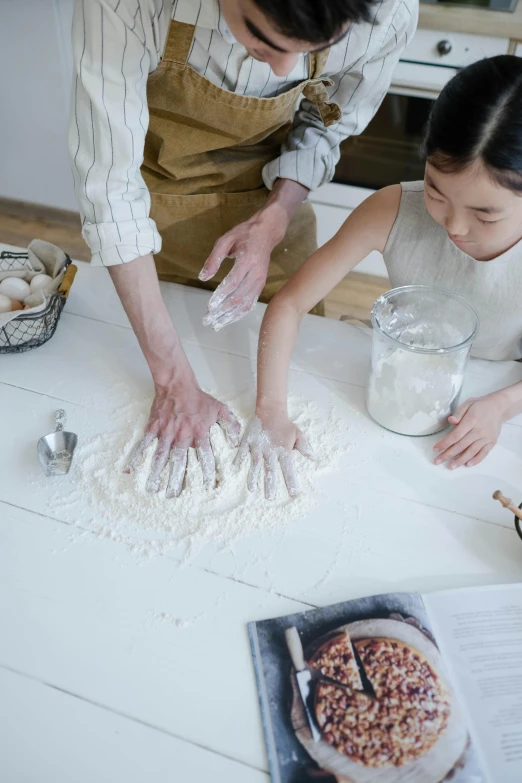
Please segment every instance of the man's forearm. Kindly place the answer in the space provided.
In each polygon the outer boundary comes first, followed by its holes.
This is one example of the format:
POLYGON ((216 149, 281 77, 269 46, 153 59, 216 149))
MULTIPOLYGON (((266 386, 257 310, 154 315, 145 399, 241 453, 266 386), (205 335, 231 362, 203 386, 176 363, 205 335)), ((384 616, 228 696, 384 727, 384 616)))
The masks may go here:
POLYGON ((108 268, 111 277, 150 369, 156 386, 175 386, 195 381, 195 376, 186 357, 177 333, 162 297, 152 254, 122 265, 115 265, 108 268))

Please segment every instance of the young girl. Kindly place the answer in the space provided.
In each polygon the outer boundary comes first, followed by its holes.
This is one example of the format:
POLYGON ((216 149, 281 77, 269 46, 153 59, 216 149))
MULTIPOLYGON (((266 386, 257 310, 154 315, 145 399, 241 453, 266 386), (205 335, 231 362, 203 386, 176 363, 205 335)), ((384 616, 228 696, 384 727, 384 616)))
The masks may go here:
MULTIPOLYGON (((372 195, 351 214, 335 237, 310 257, 268 306, 259 340, 256 414, 248 426, 237 457, 240 462, 251 452, 248 489, 255 490, 264 463, 266 496, 271 499, 276 493, 277 465, 279 461, 290 496, 299 493, 292 453, 294 448, 310 458, 311 452, 305 437, 287 416, 287 369, 301 318, 373 249, 383 253, 392 288, 418 283, 455 291, 477 310, 481 325, 471 355, 487 360, 522 359, 522 59, 507 55, 483 60, 458 73, 443 90, 431 113, 424 145, 426 164, 424 181, 390 186, 372 195)), ((436 464, 449 462, 452 469, 463 465, 472 466, 480 463, 495 445, 503 422, 522 410, 522 382, 481 398, 467 400, 449 420, 455 428, 434 446, 436 464)))

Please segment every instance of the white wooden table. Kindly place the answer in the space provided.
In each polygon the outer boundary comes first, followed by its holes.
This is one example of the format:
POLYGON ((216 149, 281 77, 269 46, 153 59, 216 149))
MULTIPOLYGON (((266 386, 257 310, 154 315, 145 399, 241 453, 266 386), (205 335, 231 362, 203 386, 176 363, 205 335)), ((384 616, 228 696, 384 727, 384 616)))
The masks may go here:
MULTIPOLYGON (((267 783, 267 762, 245 623, 374 593, 396 590, 426 590, 519 580, 522 572, 522 543, 516 536, 510 515, 490 498, 497 487, 518 502, 522 499, 522 416, 505 425, 498 445, 482 465, 454 472, 431 465, 433 438, 410 439, 386 434, 366 417, 364 395, 370 344, 368 336, 345 324, 309 316, 304 321, 291 372, 291 386, 305 396, 322 401, 335 394, 355 444, 341 472, 322 481, 323 505, 288 526, 283 537, 270 533, 240 542, 233 553, 204 550, 190 566, 181 568, 173 557, 162 557, 140 567, 120 544, 87 535, 77 542, 64 520, 47 512, 35 445, 57 407, 64 405, 81 439, 97 432, 111 405, 112 389, 123 384, 140 397, 152 390, 146 365, 105 270, 82 265, 54 338, 42 348, 25 354, 0 356, 2 444, 0 451, 0 779, 8 783, 161 783, 169 781, 267 783), (162 613, 184 618, 204 617, 185 628, 150 621, 162 613)), ((217 334, 201 326, 207 294, 165 283, 163 293, 202 386, 226 393, 251 385, 262 306, 240 323, 217 334)), ((514 363, 471 362, 467 392, 478 394, 522 379, 522 367, 514 363)))

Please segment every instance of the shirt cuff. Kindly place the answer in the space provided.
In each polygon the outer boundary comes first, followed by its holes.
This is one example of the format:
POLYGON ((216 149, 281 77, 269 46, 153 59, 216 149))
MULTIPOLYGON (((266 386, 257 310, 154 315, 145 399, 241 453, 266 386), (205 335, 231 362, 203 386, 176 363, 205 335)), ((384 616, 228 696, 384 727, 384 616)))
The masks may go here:
POLYGON ((162 242, 154 220, 145 218, 117 223, 83 223, 82 234, 92 253, 91 263, 96 266, 110 266, 130 262, 141 256, 151 253, 157 253, 161 250, 162 242))
POLYGON ((278 158, 265 165, 263 169, 263 182, 270 191, 278 178, 290 179, 298 182, 312 191, 331 181, 335 172, 335 155, 323 155, 315 149, 303 149, 285 152, 278 158))

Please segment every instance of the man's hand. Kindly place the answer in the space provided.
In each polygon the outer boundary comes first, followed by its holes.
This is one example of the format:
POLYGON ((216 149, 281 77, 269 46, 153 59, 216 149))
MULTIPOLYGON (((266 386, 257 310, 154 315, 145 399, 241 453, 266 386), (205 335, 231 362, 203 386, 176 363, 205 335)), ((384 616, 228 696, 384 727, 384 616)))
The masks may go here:
POLYGON ((162 472, 170 458, 170 473, 166 497, 178 496, 182 490, 189 448, 196 448, 206 486, 215 486, 215 462, 209 438, 209 430, 216 422, 221 425, 233 445, 238 446, 240 426, 227 407, 200 389, 161 295, 153 257, 149 255, 128 263, 110 267, 109 271, 151 371, 155 387, 155 396, 145 436, 135 450, 128 465, 128 470, 135 468, 142 453, 154 439, 159 440, 146 488, 150 492, 158 491, 162 472))
POLYGON ((228 257, 236 259, 233 268, 216 290, 209 301, 208 312, 203 321, 204 325, 211 326, 217 331, 229 324, 239 320, 249 312, 257 301, 265 285, 272 250, 281 240, 281 234, 257 213, 249 220, 240 224, 219 239, 199 275, 200 280, 206 281, 213 277, 219 269, 223 260, 228 257))
POLYGON ((312 450, 305 436, 288 418, 286 412, 266 411, 258 411, 256 416, 248 424, 236 457, 235 463, 239 468, 250 451, 251 462, 247 480, 247 487, 251 492, 257 489, 261 472, 264 464, 264 490, 266 499, 274 499, 277 491, 277 465, 279 461, 289 496, 294 497, 299 494, 298 481, 292 452, 295 448, 305 457, 314 459, 312 450))
POLYGON ((489 453, 497 442, 501 427, 506 418, 506 405, 503 392, 496 392, 481 398, 471 398, 458 408, 454 415, 449 417, 449 423, 455 425, 454 430, 436 444, 433 449, 439 453, 435 460, 435 464, 451 461, 449 466, 452 470, 463 465, 471 467, 480 463, 489 453))
POLYGON ((233 447, 238 445, 240 429, 239 424, 227 406, 202 391, 196 386, 187 386, 177 389, 165 388, 157 389, 145 435, 134 451, 125 472, 130 472, 136 468, 145 449, 157 438, 158 444, 146 485, 147 492, 158 492, 163 471, 170 460, 169 478, 166 493, 167 498, 178 497, 182 491, 188 457, 188 449, 193 446, 196 450, 203 476, 204 485, 208 488, 214 488, 216 481, 216 466, 209 435, 210 428, 216 423, 220 424, 233 447))
POLYGON ((199 275, 200 280, 207 281, 216 274, 225 258, 229 257, 236 259, 233 268, 216 290, 209 301, 208 312, 203 321, 204 325, 210 325, 217 331, 228 325, 241 319, 252 309, 263 289, 266 281, 272 249, 283 240, 294 212, 306 197, 308 190, 298 183, 290 180, 278 180, 262 209, 217 240, 211 254, 205 263, 199 275))

